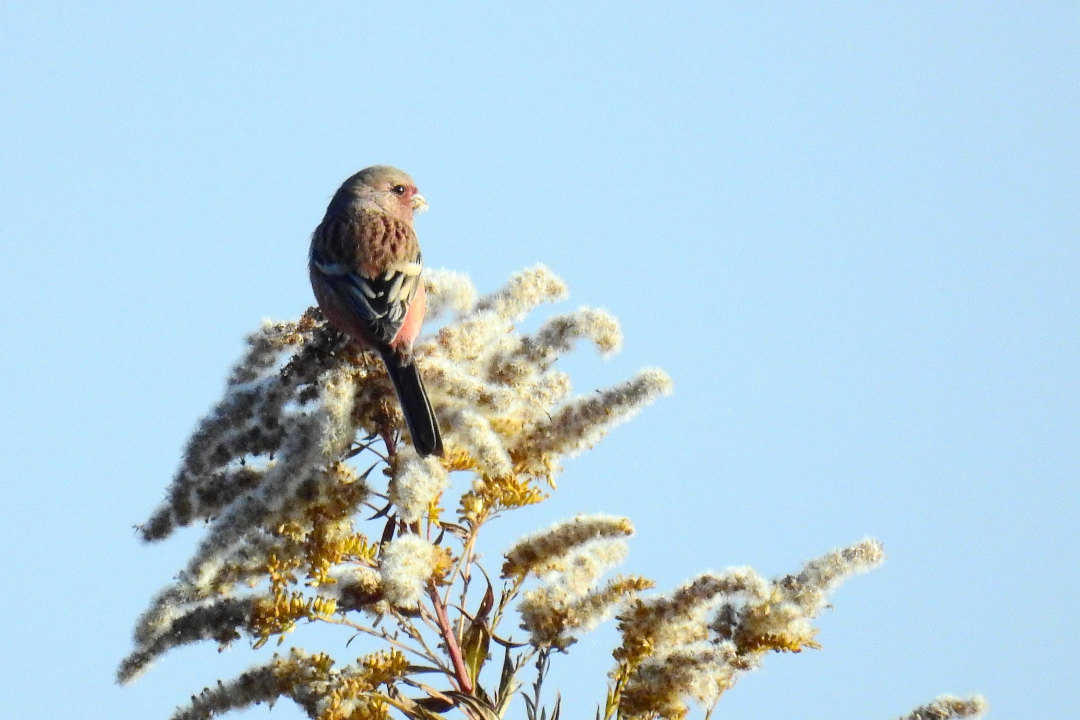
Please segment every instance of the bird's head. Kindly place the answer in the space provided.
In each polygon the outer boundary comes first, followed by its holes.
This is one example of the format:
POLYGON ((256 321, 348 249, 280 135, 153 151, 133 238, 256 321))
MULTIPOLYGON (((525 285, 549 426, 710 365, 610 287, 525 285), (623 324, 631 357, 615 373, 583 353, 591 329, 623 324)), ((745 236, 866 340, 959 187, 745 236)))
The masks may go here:
POLYGON ((405 172, 391 166, 377 165, 360 171, 345 181, 331 202, 331 209, 378 209, 399 219, 411 224, 414 214, 427 208, 427 201, 419 192, 412 178, 405 172))

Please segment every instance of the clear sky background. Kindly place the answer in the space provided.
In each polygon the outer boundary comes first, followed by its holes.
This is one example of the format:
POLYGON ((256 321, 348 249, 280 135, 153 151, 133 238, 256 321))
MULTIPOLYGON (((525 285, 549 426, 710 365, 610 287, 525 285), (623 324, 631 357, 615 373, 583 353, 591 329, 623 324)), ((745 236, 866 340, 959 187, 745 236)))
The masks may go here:
MULTIPOLYGON (((411 171, 432 208, 417 224, 428 264, 467 272, 483 292, 497 288, 512 271, 543 261, 570 283, 571 300, 545 314, 586 304, 608 307, 624 323, 625 350, 608 362, 581 350, 565 363, 583 393, 659 364, 674 377, 676 391, 568 466, 555 498, 492 527, 490 556, 523 534, 580 511, 629 515, 638 527, 624 571, 648 574, 668 589, 701 570, 748 564, 771 576, 797 570, 804 560, 871 535, 885 543, 887 564, 842 586, 820 623, 822 650, 770 658, 724 697, 717 717, 891 719, 944 692, 986 694, 996 718, 1076 717, 1080 522, 1080 12, 1074 2, 718 3, 357 3, 5 3, 0 7, 0 219, 5 256, 0 502, 1 715, 12 718, 164 718, 193 692, 254 662, 244 643, 220 655, 209 644, 171 653, 130 689, 112 684, 136 617, 192 550, 197 531, 145 548, 131 530, 161 499, 191 428, 217 397, 245 336, 265 317, 294 318, 312 302, 305 266, 308 238, 339 182, 360 167, 387 162, 411 171)), ((613 634, 610 626, 558 659, 552 681, 566 695, 565 718, 591 718, 603 692, 613 634)), ((287 702, 241 716, 290 720, 302 715, 287 702)), ((336 636, 326 640, 344 661, 360 652, 336 636)))

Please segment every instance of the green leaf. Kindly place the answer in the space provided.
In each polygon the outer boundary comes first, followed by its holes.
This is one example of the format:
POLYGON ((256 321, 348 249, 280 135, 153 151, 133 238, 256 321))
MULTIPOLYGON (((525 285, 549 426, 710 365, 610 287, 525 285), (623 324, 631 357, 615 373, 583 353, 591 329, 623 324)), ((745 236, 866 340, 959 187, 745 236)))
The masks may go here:
POLYGON ((474 686, 477 685, 480 672, 488 656, 490 641, 490 633, 487 628, 486 621, 478 619, 472 622, 466 631, 461 642, 462 655, 468 672, 474 686))

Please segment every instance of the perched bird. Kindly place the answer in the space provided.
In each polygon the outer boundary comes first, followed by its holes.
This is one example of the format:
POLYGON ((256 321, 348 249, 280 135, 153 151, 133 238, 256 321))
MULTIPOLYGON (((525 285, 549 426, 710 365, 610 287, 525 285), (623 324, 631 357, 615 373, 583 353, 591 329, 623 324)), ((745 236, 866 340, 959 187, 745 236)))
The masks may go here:
POLYGON ((439 427, 414 360, 412 346, 420 330, 425 311, 425 290, 421 279, 422 257, 413 225, 413 213, 428 206, 409 174, 392 167, 379 165, 364 169, 346 180, 332 197, 323 220, 313 233, 309 258, 309 274, 315 297, 330 323, 362 346, 372 348, 381 355, 394 386, 415 448, 420 455, 442 455, 443 449, 439 427))

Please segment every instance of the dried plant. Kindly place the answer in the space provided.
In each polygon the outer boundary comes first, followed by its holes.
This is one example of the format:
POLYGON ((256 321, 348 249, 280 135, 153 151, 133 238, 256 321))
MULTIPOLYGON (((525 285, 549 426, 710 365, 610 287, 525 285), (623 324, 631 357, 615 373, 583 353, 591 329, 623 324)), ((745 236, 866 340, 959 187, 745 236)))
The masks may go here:
MULTIPOLYGON (((474 720, 502 718, 520 693, 529 720, 558 720, 561 704, 543 707, 541 687, 554 653, 567 651, 578 636, 615 614, 621 638, 598 718, 684 718, 692 701, 709 711, 741 673, 757 667, 765 653, 817 647, 811 620, 826 606, 827 594, 848 576, 872 568, 883 559, 880 544, 870 539, 807 563, 799 573, 769 581, 747 567, 702 575, 667 594, 643 595, 653 582, 639 576, 604 576, 624 558, 632 526, 625 517, 580 516, 524 537, 506 552, 497 578, 477 560, 481 528, 502 514, 543 501, 554 488, 564 458, 590 448, 611 428, 672 389, 666 373, 652 368, 607 389, 574 397, 569 379, 554 363, 580 340, 589 340, 605 355, 619 350, 619 325, 607 311, 585 308, 549 319, 533 334, 520 334, 515 325, 540 304, 564 297, 564 283, 542 266, 513 275, 506 287, 480 299, 464 275, 443 271, 426 274, 430 316, 454 314, 435 335, 417 344, 416 353, 445 433, 445 457, 419 458, 403 435, 403 420, 379 358, 350 345, 312 309, 295 322, 268 323, 250 337, 246 354, 231 373, 223 397, 192 435, 165 501, 139 530, 144 541, 161 541, 179 527, 204 522, 205 534, 185 569, 155 597, 136 625, 134 650, 119 665, 119 682, 129 683, 170 648, 208 639, 224 646, 244 637, 257 649, 273 639, 279 646, 300 623, 324 623, 366 638, 363 655, 348 664, 294 647, 192 698, 173 718, 192 720, 287 697, 316 720, 381 719, 396 713, 418 720, 433 720, 455 707, 474 720), (450 473, 468 473, 472 484, 458 496, 450 492, 450 473), (530 694, 519 677, 533 671, 530 694)), ((944 698, 914 712, 912 718, 967 717, 982 711, 983 701, 944 698)))

